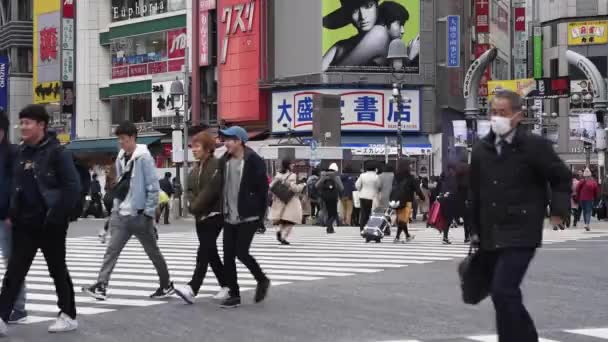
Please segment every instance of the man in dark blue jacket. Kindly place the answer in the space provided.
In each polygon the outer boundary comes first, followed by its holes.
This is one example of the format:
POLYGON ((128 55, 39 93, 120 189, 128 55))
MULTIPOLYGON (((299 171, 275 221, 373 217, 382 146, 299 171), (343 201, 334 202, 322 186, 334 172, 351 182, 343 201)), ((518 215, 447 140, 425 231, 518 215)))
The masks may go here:
POLYGON ((24 108, 19 114, 22 142, 18 149, 13 170, 13 180, 9 216, 15 226, 13 240, 13 251, 4 277, 0 299, 0 336, 8 334, 5 323, 9 320, 15 302, 38 249, 42 250, 51 276, 55 283, 60 311, 55 322, 48 328, 49 332, 65 332, 77 329, 75 301, 73 286, 66 264, 66 238, 70 215, 77 203, 81 189, 80 179, 71 154, 60 146, 59 141, 46 131, 50 117, 42 105, 31 105, 24 108))
POLYGON ((249 250, 254 236, 267 209, 267 199, 269 186, 267 181, 266 166, 263 159, 251 149, 245 146, 248 139, 247 131, 238 126, 234 126, 220 131, 225 141, 227 152, 220 161, 220 169, 223 176, 223 199, 222 204, 225 224, 223 244, 225 273, 229 289, 229 297, 222 303, 222 307, 230 308, 238 306, 241 302, 237 276, 237 270, 235 261, 236 257, 250 270, 257 282, 255 300, 257 304, 265 299, 270 283, 268 277, 264 274, 256 260, 250 255, 249 250))
MULTIPOLYGON (((0 112, 0 246, 6 267, 12 251, 12 223, 8 216, 12 182, 12 171, 16 154, 16 146, 9 143, 8 138, 9 120, 4 112, 0 112)), ((9 317, 8 323, 21 323, 27 320, 27 313, 25 309, 26 298, 25 293, 25 286, 23 285, 21 289, 14 305, 13 311, 9 317)))

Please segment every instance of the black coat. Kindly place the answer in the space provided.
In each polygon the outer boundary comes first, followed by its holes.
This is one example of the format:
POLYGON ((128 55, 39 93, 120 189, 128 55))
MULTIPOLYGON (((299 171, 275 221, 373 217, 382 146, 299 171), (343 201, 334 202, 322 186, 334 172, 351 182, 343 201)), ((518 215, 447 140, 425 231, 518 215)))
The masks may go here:
MULTIPOLYGON (((238 212, 241 218, 257 217, 263 219, 267 210, 268 195, 269 187, 266 170, 266 165, 263 158, 246 146, 244 157, 244 162, 239 192, 238 205, 238 212)), ((222 192, 224 190, 226 167, 227 161, 231 158, 227 152, 220 160, 218 168, 222 177, 222 192)), ((222 212, 224 212, 223 201, 222 202, 222 212)))
POLYGON ((551 216, 567 217, 569 211, 571 186, 571 179, 569 170, 553 149, 551 142, 539 136, 529 133, 520 126, 516 132, 512 144, 505 146, 499 157, 495 147, 495 136, 493 132, 473 146, 470 175, 472 214, 472 230, 479 235, 482 249, 489 250, 508 247, 540 247, 542 240, 542 233, 546 207, 549 202, 547 191, 547 184, 551 189, 551 216))

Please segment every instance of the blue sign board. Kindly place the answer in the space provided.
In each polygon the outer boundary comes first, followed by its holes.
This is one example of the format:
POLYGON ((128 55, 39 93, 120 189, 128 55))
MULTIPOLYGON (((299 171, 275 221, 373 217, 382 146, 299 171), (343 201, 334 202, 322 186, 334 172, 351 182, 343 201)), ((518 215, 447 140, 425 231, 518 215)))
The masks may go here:
POLYGON ((447 17, 447 68, 453 68, 460 67, 460 16, 456 15, 451 15, 447 17))
POLYGON ((8 105, 9 95, 8 91, 9 83, 9 61, 8 56, 0 56, 0 111, 8 111, 8 105))

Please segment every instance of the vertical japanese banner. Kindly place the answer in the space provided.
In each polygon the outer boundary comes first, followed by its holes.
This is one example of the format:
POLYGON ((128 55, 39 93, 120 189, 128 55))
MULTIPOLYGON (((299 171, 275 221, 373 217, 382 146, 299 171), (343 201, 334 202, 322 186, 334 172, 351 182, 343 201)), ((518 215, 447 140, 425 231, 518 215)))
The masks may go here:
POLYGON ((9 85, 9 77, 8 79, 9 71, 9 61, 8 56, 0 56, 0 111, 8 111, 9 99, 9 91, 8 93, 9 85))
POLYGON ((489 0, 475 0, 475 21, 476 21, 475 25, 477 33, 489 33, 489 0))
POLYGON ((61 0, 62 4, 61 39, 61 62, 62 97, 61 98, 63 132, 57 135, 62 143, 69 143, 70 140, 76 138, 75 92, 75 37, 76 33, 74 16, 75 16, 75 0, 61 0))
POLYGON ((33 5, 33 37, 33 102, 38 104, 55 103, 59 102, 61 93, 61 74, 60 38, 61 16, 61 4, 60 0, 34 0, 33 5))
POLYGON ((209 11, 216 8, 216 0, 199 0, 199 45, 198 49, 199 53, 199 66, 210 66, 210 55, 214 52, 210 51, 212 44, 210 44, 209 25, 209 11))
POLYGON ((448 42, 447 50, 447 68, 456 68, 460 67, 460 16, 456 15, 451 15, 447 17, 447 44, 448 42))

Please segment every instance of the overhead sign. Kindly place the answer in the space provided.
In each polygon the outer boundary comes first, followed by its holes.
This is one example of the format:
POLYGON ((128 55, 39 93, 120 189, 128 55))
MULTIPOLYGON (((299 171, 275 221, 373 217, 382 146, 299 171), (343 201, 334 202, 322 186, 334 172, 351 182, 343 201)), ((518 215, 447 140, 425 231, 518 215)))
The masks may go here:
POLYGON ((375 90, 369 89, 311 89, 307 90, 279 92, 272 93, 272 133, 285 133, 291 129, 298 132, 307 132, 312 131, 313 119, 313 95, 318 94, 341 95, 342 131, 397 131, 399 116, 401 116, 402 128, 403 132, 420 132, 420 95, 418 90, 402 90, 402 97, 411 99, 411 103, 403 104, 401 111, 392 101, 392 90, 384 89, 375 90))
POLYGON ((568 46, 578 45, 604 44, 608 43, 608 21, 585 21, 583 22, 574 22, 568 23, 568 46))
POLYGON ((488 99, 490 100, 495 96, 496 92, 502 89, 505 90, 510 90, 515 92, 521 96, 524 97, 535 90, 536 90, 536 81, 533 79, 521 79, 517 80, 504 80, 488 81, 488 99))
POLYGON ((152 94, 151 99, 152 117, 170 116, 174 116, 175 112, 173 108, 175 104, 171 95, 170 92, 171 85, 173 81, 168 81, 166 82, 160 82, 152 84, 152 94))
POLYGON ((455 68, 460 67, 460 16, 456 15, 450 15, 447 19, 447 40, 448 44, 447 49, 447 68, 455 68))
MULTIPOLYGON (((321 67, 323 71, 332 72, 393 72, 392 68, 387 59, 389 44, 394 40, 401 40, 406 46, 407 59, 401 72, 413 74, 419 74, 420 54, 421 0, 368 1, 352 0, 322 0, 323 25, 322 34, 322 54, 321 67)), ((311 23, 317 22, 311 19, 311 23)))
POLYGON ((59 0, 35 0, 33 3, 34 14, 33 12, 33 29, 34 33, 33 50, 33 102, 39 104, 59 102, 60 98, 61 83, 60 82, 62 76, 60 71, 62 62, 61 55, 61 4, 59 0))
POLYGON ((514 9, 515 20, 514 18, 514 28, 515 32, 525 32, 526 30, 526 11, 525 7, 518 7, 514 9))

